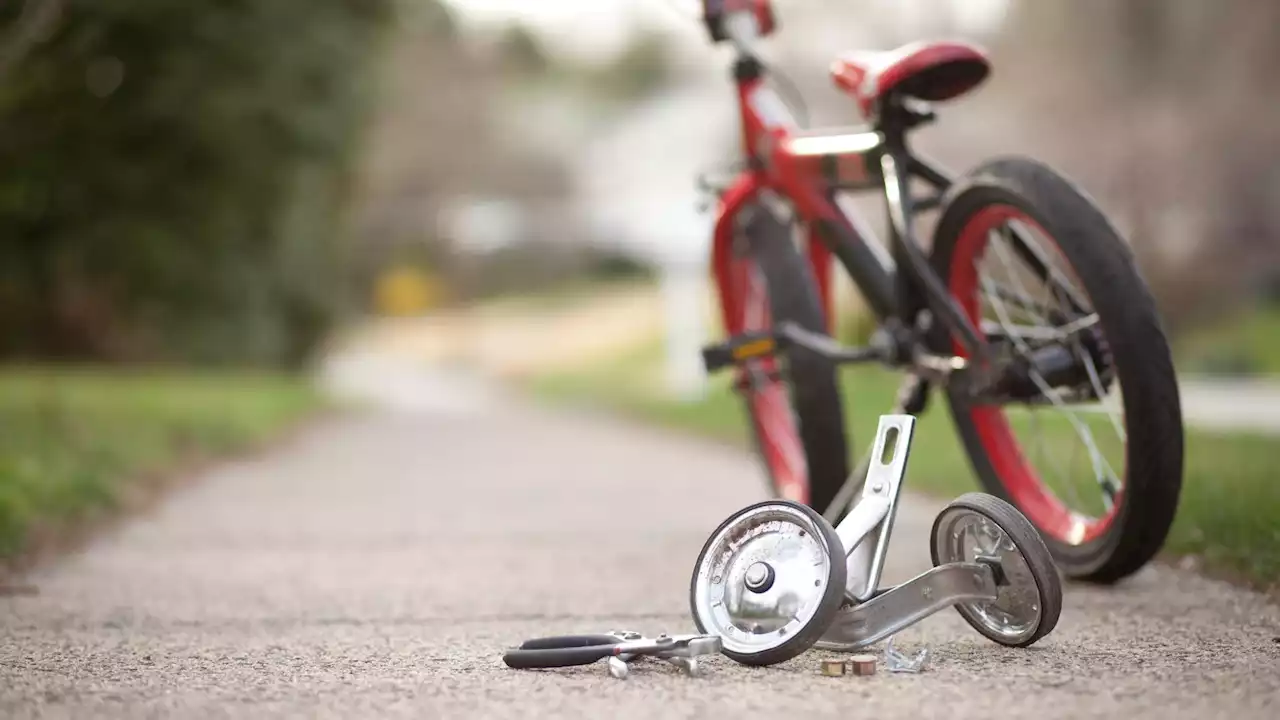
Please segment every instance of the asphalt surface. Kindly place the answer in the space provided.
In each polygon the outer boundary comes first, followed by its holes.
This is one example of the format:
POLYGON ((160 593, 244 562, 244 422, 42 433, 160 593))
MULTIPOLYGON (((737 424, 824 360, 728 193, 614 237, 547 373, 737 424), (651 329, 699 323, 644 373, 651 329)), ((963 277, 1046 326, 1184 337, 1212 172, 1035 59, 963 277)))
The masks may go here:
MULTIPOLYGON (((499 660, 505 646, 539 635, 627 628, 650 633, 692 631, 686 598, 690 569, 705 538, 726 515, 764 496, 755 464, 740 451, 597 417, 554 415, 491 398, 474 404, 404 405, 331 420, 267 455, 221 467, 190 483, 154 511, 29 578, 38 594, 0 599, 0 717, 484 717, 743 717, 786 713, 805 717, 1280 718, 1280 609, 1258 596, 1172 568, 1151 567, 1121 587, 1105 590, 1070 587, 1058 630, 1030 650, 1002 649, 971 630, 950 610, 898 635, 901 649, 931 648, 933 658, 925 674, 830 678, 818 675, 818 651, 774 668, 750 669, 716 656, 703 679, 688 679, 666 663, 638 664, 624 683, 610 678, 603 665, 552 671, 511 671, 499 660)), ((899 581, 929 566, 926 532, 940 503, 910 497, 898 519, 887 581, 899 581)))

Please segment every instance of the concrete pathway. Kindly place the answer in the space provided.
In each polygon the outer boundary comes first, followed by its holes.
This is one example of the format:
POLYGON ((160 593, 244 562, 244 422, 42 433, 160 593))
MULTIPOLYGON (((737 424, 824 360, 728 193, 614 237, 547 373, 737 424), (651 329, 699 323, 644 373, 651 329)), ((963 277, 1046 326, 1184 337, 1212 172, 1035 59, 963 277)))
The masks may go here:
POLYGON ((1185 377, 1181 384, 1181 396, 1187 423, 1206 428, 1280 435, 1280 379, 1223 379, 1196 377, 1185 377))
MULTIPOLYGON (((1272 718, 1280 700, 1280 610, 1262 597, 1171 568, 1153 567, 1114 590, 1070 588, 1059 630, 1031 650, 1006 650, 979 637, 950 611, 899 635, 902 648, 932 647, 934 662, 925 675, 831 679, 816 675, 819 652, 771 669, 749 669, 715 657, 705 679, 690 681, 663 664, 640 665, 626 682, 614 681, 601 666, 545 672, 510 671, 499 660, 504 647, 530 636, 623 627, 652 633, 691 630, 686 597, 691 564, 708 533, 729 513, 764 496, 756 464, 742 452, 604 418, 550 414, 490 394, 466 399, 467 383, 436 378, 457 392, 448 403, 407 402, 334 420, 273 453, 213 470, 146 516, 29 578, 37 596, 0 598, 0 717, 340 717, 491 718, 568 717, 651 718, 832 717, 1272 718)), ((925 535, 939 503, 910 496, 898 520, 887 580, 900 581, 929 565, 925 535)))
MULTIPOLYGON (((550 311, 509 304, 424 317, 373 322, 350 339, 353 347, 375 349, 378 353, 389 354, 416 365, 450 365, 477 377, 508 379, 554 370, 568 370, 607 360, 664 337, 664 298, 656 287, 637 286, 604 291, 585 302, 568 303, 550 311)), ((1186 424, 1214 430, 1280 434, 1280 379, 1225 379, 1185 376, 1180 383, 1186 424)), ((712 291, 708 284, 706 311, 714 310, 712 291)))

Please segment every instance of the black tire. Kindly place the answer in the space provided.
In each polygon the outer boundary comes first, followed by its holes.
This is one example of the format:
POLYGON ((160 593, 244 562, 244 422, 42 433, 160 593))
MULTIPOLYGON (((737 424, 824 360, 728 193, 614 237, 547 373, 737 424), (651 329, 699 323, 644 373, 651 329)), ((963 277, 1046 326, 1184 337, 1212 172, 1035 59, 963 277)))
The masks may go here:
MULTIPOLYGON (((1015 157, 989 161, 966 174, 949 191, 936 229, 932 252, 932 265, 944 280, 950 278, 957 245, 968 224, 980 211, 995 206, 1011 206, 1042 227, 1069 263, 1097 313, 1115 376, 1121 384, 1127 441, 1123 496, 1110 526, 1096 538, 1074 544, 1046 532, 1028 508, 1019 508, 1040 531, 1060 568, 1071 579, 1107 584, 1122 580, 1147 564, 1162 548, 1176 513, 1182 480, 1184 456, 1184 435, 1179 392, 1169 346, 1152 296, 1127 245, 1088 196, 1050 168, 1030 159, 1015 157)), ((988 492, 1016 504, 983 446, 965 401, 955 390, 947 392, 951 414, 977 477, 988 492)), ((934 334, 932 341, 939 350, 952 347, 945 335, 934 334)))
POLYGON ((812 508, 802 504, 784 500, 768 500, 753 504, 733 514, 718 526, 709 536, 694 564, 689 593, 689 604, 692 616, 699 633, 709 633, 700 620, 696 599, 696 588, 699 572, 706 554, 712 547, 712 541, 727 527, 743 515, 764 506, 790 506, 806 516, 820 533, 824 545, 829 551, 831 573, 818 606, 811 620, 788 640, 775 648, 755 653, 742 653, 723 649, 722 654, 741 664, 752 666, 768 666, 783 663, 804 653, 816 644, 833 623, 843 604, 847 575, 847 569, 843 547, 834 527, 812 508))
MULTIPOLYGON (((780 363, 803 446, 808 471, 809 505, 823 514, 849 474, 848 448, 837 365, 819 355, 800 348, 791 348, 780 363)), ((742 248, 760 268, 766 285, 773 325, 789 320, 812 332, 826 333, 826 322, 810 267, 793 240, 791 224, 777 217, 759 203, 743 213, 744 224, 740 228, 742 248)), ((776 481, 762 448, 753 409, 744 396, 747 412, 751 416, 752 440, 768 476, 770 492, 778 498, 776 481)))
POLYGON ((1013 543, 1025 561, 1035 584, 1039 600, 1040 616, 1033 633, 1025 639, 1013 641, 992 632, 973 612, 967 603, 956 604, 956 611, 978 632, 994 642, 1011 647, 1027 647, 1049 634, 1056 626, 1061 614, 1063 591, 1060 579, 1049 549, 1038 531, 1025 516, 1010 504, 992 495, 981 493, 967 493, 949 503, 935 520, 931 533, 931 558, 935 567, 945 562, 940 556, 938 535, 940 526, 950 511, 957 509, 969 510, 983 515, 1000 528, 1013 543))

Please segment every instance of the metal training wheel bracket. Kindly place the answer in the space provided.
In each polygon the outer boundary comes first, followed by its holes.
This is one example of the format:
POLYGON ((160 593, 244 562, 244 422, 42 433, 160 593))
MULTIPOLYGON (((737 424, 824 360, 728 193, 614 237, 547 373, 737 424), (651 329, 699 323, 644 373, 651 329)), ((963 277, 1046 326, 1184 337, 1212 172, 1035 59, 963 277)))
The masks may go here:
POLYGON ((897 587, 879 589, 917 419, 907 414, 882 415, 858 501, 836 528, 810 507, 787 501, 765 501, 741 510, 722 523, 707 541, 695 566, 690 591, 691 609, 700 631, 722 637, 725 655, 747 665, 771 665, 790 659, 811 648, 850 652, 868 647, 948 607, 956 606, 971 625, 993 641, 1011 645, 1028 645, 1051 630, 1058 614, 1041 612, 1041 606, 1060 607, 1061 587, 1044 569, 1053 567, 1051 558, 1026 519, 1008 503, 976 492, 954 501, 934 522, 934 567, 897 587), (982 543, 960 545, 971 524, 983 533, 982 543))

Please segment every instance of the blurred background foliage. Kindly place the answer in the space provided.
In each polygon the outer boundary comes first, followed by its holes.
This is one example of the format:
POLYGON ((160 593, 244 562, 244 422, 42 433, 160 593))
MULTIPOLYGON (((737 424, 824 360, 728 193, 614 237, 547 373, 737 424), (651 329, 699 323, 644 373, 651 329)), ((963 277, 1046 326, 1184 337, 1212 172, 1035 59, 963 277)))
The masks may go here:
POLYGON ((407 243, 395 229, 383 234, 385 252, 378 254, 379 228, 365 226, 372 250, 354 247, 355 219, 386 221, 404 177, 391 168, 381 178, 361 175, 363 142, 376 109, 390 110, 390 153, 416 161, 408 182, 425 182, 425 192, 409 196, 415 232, 431 232, 432 191, 482 190, 491 177, 500 191, 532 189, 549 197, 564 193, 563 173, 545 158, 527 157, 485 137, 486 96, 496 82, 558 75, 589 89, 631 95, 662 81, 662 47, 651 39, 623 60, 627 74, 557 67, 528 32, 515 27, 504 35, 492 56, 475 56, 460 43, 452 16, 434 1, 399 5, 391 0, 174 3, 161 0, 33 0, 0 3, 0 26, 10 32, 0 92, 0 358, 296 366, 311 358, 346 311, 359 310, 372 291, 376 274, 395 259, 428 266, 444 262, 432 243, 407 243), (458 138, 448 126, 476 128, 463 139, 476 150, 452 161, 433 157, 458 138), (400 131, 438 138, 406 151, 400 131), (360 197, 361 179, 387 195, 360 197), (387 70, 386 58, 421 62, 387 70), (404 93, 402 82, 437 91, 404 93), (423 113, 394 113, 416 102, 423 113), (352 213, 358 197, 364 201, 362 214, 352 213))
MULTIPOLYGON (((0 352, 6 356, 294 365, 308 356, 328 331, 340 298, 343 222, 355 137, 370 108, 369 58, 376 57, 389 16, 389 3, 378 0, 314 3, 284 0, 277 2, 170 3, 163 0, 58 0, 58 17, 0 87, 0 234, 5 262, 0 265, 0 352)), ((8 27, 30 3, 5 3, 0 11, 8 27)))
MULTIPOLYGON (((79 524, 82 508, 113 504, 123 480, 192 453, 218 455, 265 439, 318 403, 299 373, 255 372, 320 365, 344 330, 377 325, 378 314, 434 320, 456 307, 464 330, 476 330, 468 312, 501 295, 533 319, 519 343, 581 356, 570 340, 649 342, 685 310, 652 281, 656 269, 706 256, 706 217, 694 218, 696 173, 737 155, 738 130, 724 49, 708 44, 693 0, 302 0, 187 2, 156 0, 0 0, 0 557, 45 520, 79 524), (527 299, 549 297, 600 312, 550 340, 545 306, 527 299), (134 369, 170 365, 167 378, 135 378, 134 369), (585 56, 579 49, 608 36, 614 49, 585 56), (614 296, 603 282, 639 281, 614 296), (61 364, 106 366, 82 376, 61 364), (615 304, 630 315, 601 321, 615 304), (198 365, 233 370, 205 377, 198 365)), ((1126 236, 1158 300, 1183 374, 1280 376, 1280 63, 1280 2, 1226 0, 775 0, 780 32, 764 44, 769 63, 799 91, 812 126, 859 123, 854 103, 833 87, 827 70, 838 53, 942 37, 968 38, 990 49, 995 72, 977 92, 939 110, 943 122, 919 132, 918 146, 957 172, 995 154, 1028 153, 1053 165, 1093 195, 1126 236)), ((1228 470, 1248 479, 1222 483, 1206 469, 1200 486, 1236 488, 1246 523, 1221 513, 1212 522, 1245 528, 1273 549, 1275 496, 1265 460, 1267 441, 1250 440, 1228 470)), ((840 314, 842 340, 863 341, 873 326, 845 283, 840 314)), ((740 416, 694 404, 671 411, 695 424, 741 431, 740 416)), ((850 203, 883 235, 883 207, 872 197, 850 203)), ((586 392, 597 399, 628 385, 610 370, 586 392)), ((1239 553, 1278 568, 1274 549, 1252 553, 1252 539, 1239 553)), ((1224 445, 1203 440, 1194 463, 1208 464, 1224 445)), ((639 365, 656 378, 657 354, 639 365)), ((660 394, 640 384, 646 405, 660 394)))
MULTIPOLYGON (((296 367, 313 359, 343 320, 393 305, 402 312, 543 288, 582 277, 648 277, 653 259, 620 248, 607 228, 584 221, 583 176, 608 174, 607 162, 582 159, 595 142, 628 147, 628 134, 667 107, 674 127, 698 117, 675 97, 692 87, 720 116, 731 112, 721 63, 689 12, 675 24, 634 20, 619 51, 592 63, 573 56, 516 18, 479 33, 462 19, 463 0, 374 0, 178 3, 155 0, 5 0, 0 15, 0 358, 296 367), (388 302, 387 286, 403 289, 388 302)), ((1280 106, 1273 102, 1280 59, 1280 5, 1242 0, 1053 0, 959 3, 948 0, 778 2, 780 33, 768 43, 777 67, 800 87, 816 123, 855 122, 851 103, 831 87, 825 68, 836 52, 941 36, 967 36, 992 48, 993 80, 921 141, 957 170, 995 152, 1030 152, 1058 166, 1097 197, 1128 236, 1192 371, 1263 372, 1275 364, 1263 336, 1276 335, 1280 253, 1280 106), (976 7, 1004 6, 1000 21, 978 26, 966 20, 976 7)), ((629 163, 673 168, 688 159, 636 151, 629 163)), ((654 0, 651 15, 696 8, 696 3, 654 0)), ((846 321, 856 331, 867 323, 853 312, 846 321)), ((721 132, 727 158, 736 138, 721 132)))
POLYGON ((1045 133, 1075 134, 1074 149, 1061 139, 1057 151, 1091 191, 1122 211, 1129 236, 1173 330, 1178 335, 1220 322, 1234 312, 1274 304, 1274 288, 1280 279, 1280 104, 1269 101, 1280 88, 1280 5, 1237 0, 1209 3, 1192 0, 1048 0, 1017 3, 997 47, 1018 60, 997 66, 1008 95, 1043 109, 1034 118, 1051 126, 1045 133), (1089 144, 1080 144, 1081 128, 1089 128, 1089 144))

